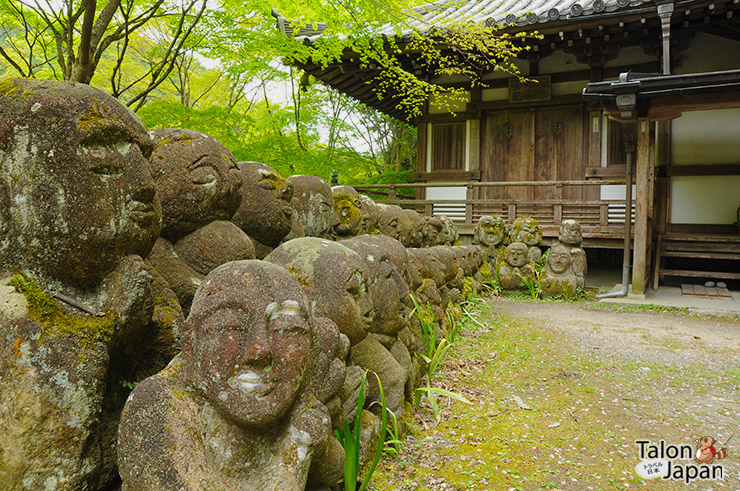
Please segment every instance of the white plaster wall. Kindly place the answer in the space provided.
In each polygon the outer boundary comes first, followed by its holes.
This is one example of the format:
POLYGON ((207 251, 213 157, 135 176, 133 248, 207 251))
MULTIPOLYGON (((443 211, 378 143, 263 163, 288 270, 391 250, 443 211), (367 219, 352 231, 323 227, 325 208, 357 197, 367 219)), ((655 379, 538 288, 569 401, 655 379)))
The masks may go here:
POLYGON ((617 55, 617 57, 604 63, 604 68, 628 66, 633 65, 658 61, 658 57, 646 55, 640 46, 634 46, 620 49, 617 55))
POLYGON ((428 187, 426 193, 426 200, 448 200, 452 199, 457 200, 464 200, 466 196, 467 186, 456 186, 452 187, 428 187))
POLYGON ((580 95, 588 83, 587 79, 583 81, 578 81, 557 83, 553 83, 551 87, 551 93, 552 97, 556 97, 568 95, 580 95))
MULTIPOLYGON (((626 200, 626 186, 622 184, 617 185, 600 185, 600 199, 605 200, 626 200)), ((636 188, 634 184, 632 186, 632 197, 634 201, 636 194, 636 188)))
POLYGON ((482 101, 487 101, 508 100, 508 88, 501 88, 499 89, 483 89, 481 97, 482 101))
MULTIPOLYGON (((427 188, 426 195, 426 200, 454 200, 465 201, 467 189, 465 186, 454 186, 456 187, 435 188, 433 187, 427 188)), ((445 215, 454 220, 464 220, 465 214, 465 204, 447 204, 441 203, 439 204, 433 204, 433 215, 438 216, 445 215)))
POLYGON ((689 49, 675 56, 673 60, 672 74, 681 74, 727 70, 740 68, 740 42, 730 40, 716 36, 699 32, 691 42, 689 49))
POLYGON ((736 220, 736 211, 740 203, 740 176, 682 176, 672 178, 671 209, 671 223, 726 224, 733 224, 736 220))
POLYGON ((740 109, 724 109, 720 110, 684 112, 682 116, 674 120, 672 124, 672 159, 674 165, 711 164, 740 163, 740 109))
MULTIPOLYGON (((512 63, 519 71, 519 75, 524 76, 529 76, 529 63, 527 60, 517 59, 513 59, 512 63)), ((483 80, 489 80, 507 78, 509 78, 514 75, 504 70, 496 70, 483 76, 483 80)))

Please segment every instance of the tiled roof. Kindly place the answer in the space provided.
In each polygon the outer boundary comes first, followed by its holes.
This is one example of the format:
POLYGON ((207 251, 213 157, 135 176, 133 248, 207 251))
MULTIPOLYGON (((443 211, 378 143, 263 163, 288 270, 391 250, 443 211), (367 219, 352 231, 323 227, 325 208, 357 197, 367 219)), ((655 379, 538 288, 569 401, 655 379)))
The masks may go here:
MULTIPOLYGON (((531 26, 534 31, 539 25, 560 20, 572 20, 576 18, 613 12, 623 9, 628 10, 647 4, 654 4, 655 0, 466 0, 443 0, 416 7, 411 10, 422 17, 411 21, 411 27, 424 31, 434 26, 441 27, 452 22, 466 22, 481 23, 490 26, 496 25, 526 27, 531 26)), ((297 39, 312 41, 321 35, 327 28, 326 23, 313 23, 300 28, 293 28, 287 19, 273 10, 273 15, 277 18, 279 27, 282 32, 297 39)), ((392 26, 388 25, 379 29, 379 34, 391 36, 396 33, 392 26)))

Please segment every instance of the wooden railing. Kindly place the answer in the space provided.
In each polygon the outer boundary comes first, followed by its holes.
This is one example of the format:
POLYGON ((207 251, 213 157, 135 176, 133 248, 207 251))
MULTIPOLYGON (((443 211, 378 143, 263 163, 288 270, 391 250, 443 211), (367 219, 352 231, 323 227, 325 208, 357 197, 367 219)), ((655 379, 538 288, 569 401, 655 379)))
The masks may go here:
MULTIPOLYGON (((481 182, 473 181, 462 183, 421 183, 358 185, 354 186, 358 191, 369 195, 388 196, 381 202, 415 210, 426 215, 448 215, 463 233, 470 233, 480 218, 486 215, 498 215, 509 223, 513 223, 516 217, 529 216, 536 218, 546 236, 555 234, 562 220, 571 219, 579 221, 585 237, 618 238, 624 234, 625 200, 577 199, 563 199, 563 190, 569 187, 583 187, 607 185, 624 185, 626 181, 622 180, 539 181, 481 182), (475 198, 475 194, 486 194, 475 190, 494 187, 505 188, 550 189, 551 199, 483 199, 475 198), (452 188, 466 187, 466 199, 416 199, 401 194, 402 190, 413 189, 418 197, 420 190, 426 188, 452 188)), ((631 215, 634 222, 634 201, 631 215)))

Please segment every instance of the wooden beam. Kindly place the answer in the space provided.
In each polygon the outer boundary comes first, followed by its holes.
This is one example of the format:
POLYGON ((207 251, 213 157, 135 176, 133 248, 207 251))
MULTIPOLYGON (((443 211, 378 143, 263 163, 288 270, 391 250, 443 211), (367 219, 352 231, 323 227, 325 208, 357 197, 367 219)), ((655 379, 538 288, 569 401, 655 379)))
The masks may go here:
POLYGON ((731 175, 740 175, 740 164, 713 164, 709 165, 690 165, 670 166, 666 167, 666 172, 667 176, 708 176, 731 175))
POLYGON ((652 124, 646 120, 639 120, 638 125, 636 163, 636 188, 635 199, 636 203, 635 218, 632 287, 632 294, 640 295, 645 294, 647 273, 647 258, 650 238, 648 234, 648 219, 652 204, 648 202, 652 194, 649 189, 652 184, 649 178, 650 174, 651 147, 650 140, 652 124))

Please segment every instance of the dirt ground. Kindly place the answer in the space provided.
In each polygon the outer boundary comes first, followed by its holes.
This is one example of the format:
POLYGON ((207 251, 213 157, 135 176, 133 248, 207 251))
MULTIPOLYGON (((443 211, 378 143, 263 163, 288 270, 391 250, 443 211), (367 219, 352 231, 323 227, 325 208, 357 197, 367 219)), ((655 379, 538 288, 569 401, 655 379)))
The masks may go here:
POLYGON ((655 311, 648 307, 616 310, 591 303, 550 302, 497 298, 469 306, 473 319, 467 319, 442 371, 433 381, 433 385, 458 392, 468 398, 471 404, 439 399, 444 409, 436 422, 428 405, 422 404, 397 456, 387 456, 374 477, 375 489, 461 490, 466 489, 502 490, 711 489, 740 489, 740 358, 740 319, 700 317, 679 311, 655 311), (686 483, 687 474, 708 472, 687 459, 671 461, 674 479, 641 480, 634 468, 640 461, 638 440, 646 440, 645 449, 663 440, 666 445, 690 445, 706 435, 717 439, 716 449, 727 447, 727 458, 714 461, 721 466, 722 480, 693 479, 686 483))

